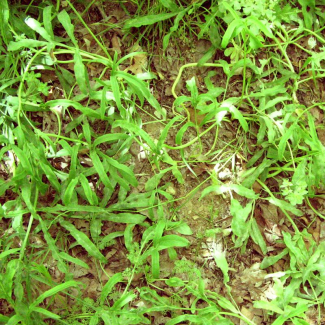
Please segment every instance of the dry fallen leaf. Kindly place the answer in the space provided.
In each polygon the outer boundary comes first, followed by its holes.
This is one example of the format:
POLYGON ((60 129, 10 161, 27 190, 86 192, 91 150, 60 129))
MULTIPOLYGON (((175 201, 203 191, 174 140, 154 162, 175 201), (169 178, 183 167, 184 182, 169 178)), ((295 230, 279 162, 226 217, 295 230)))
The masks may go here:
MULTIPOLYGON (((132 59, 133 64, 126 68, 125 71, 126 72, 131 71, 134 75, 143 73, 143 69, 146 69, 148 64, 147 55, 144 53, 140 53, 140 54, 133 56, 132 59)), ((143 51, 141 47, 139 47, 135 50, 133 49, 132 51, 138 52, 142 52, 143 51)))

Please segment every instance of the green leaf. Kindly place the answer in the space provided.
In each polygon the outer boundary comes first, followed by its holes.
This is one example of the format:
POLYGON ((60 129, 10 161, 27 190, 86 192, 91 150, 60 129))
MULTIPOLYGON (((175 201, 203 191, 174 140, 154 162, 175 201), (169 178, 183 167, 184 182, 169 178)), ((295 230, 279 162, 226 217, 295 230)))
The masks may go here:
POLYGON ((122 310, 123 306, 124 306, 133 300, 138 296, 136 295, 131 292, 127 292, 126 294, 123 294, 121 298, 117 300, 111 308, 112 311, 118 311, 122 310))
POLYGON ((251 227, 249 233, 254 242, 258 245, 259 245, 264 255, 266 255, 268 252, 266 244, 255 219, 253 217, 251 220, 251 227))
POLYGON ((90 157, 99 176, 101 181, 102 181, 105 186, 113 190, 113 188, 108 177, 106 172, 105 171, 102 163, 99 158, 97 154, 94 150, 91 150, 90 153, 90 157))
POLYGON ((225 193, 229 193, 229 191, 234 191, 238 194, 249 199, 255 199, 258 197, 252 189, 249 189, 241 185, 233 184, 223 184, 221 185, 216 185, 210 186, 206 188, 202 191, 201 198, 199 199, 201 199, 208 194, 212 192, 216 192, 214 193, 218 195, 225 193))
POLYGON ((53 40, 52 36, 41 26, 40 22, 39 22, 33 18, 29 17, 28 16, 25 20, 25 23, 32 29, 38 33, 46 40, 49 42, 52 42, 53 40))
POLYGON ((104 263, 108 263, 106 259, 94 244, 88 237, 86 234, 78 230, 70 223, 66 221, 62 218, 60 218, 60 224, 69 231, 70 235, 74 237, 78 244, 82 246, 89 254, 90 255, 96 258, 100 261, 104 263))
POLYGON ((75 186, 76 186, 78 182, 78 178, 71 179, 65 191, 62 199, 64 204, 67 206, 68 206, 74 203, 74 202, 71 201, 73 196, 75 195, 75 186))
POLYGON ((249 230, 250 230, 250 223, 247 223, 247 219, 252 210, 253 202, 254 201, 251 201, 243 208, 239 202, 239 201, 233 198, 232 200, 231 198, 231 204, 230 211, 233 217, 231 224, 231 227, 234 234, 239 237, 241 243, 242 243, 247 239, 249 230))
POLYGON ((159 279, 160 275, 160 260, 159 253, 157 249, 153 249, 151 252, 151 259, 152 277, 155 279, 159 279))
POLYGON ((11 147, 14 152, 19 159, 20 163, 26 172, 27 173, 30 175, 33 175, 32 168, 29 160, 27 156, 26 157, 26 152, 25 152, 15 145, 11 145, 11 147))
POLYGON ((136 187, 138 184, 137 180, 132 170, 128 167, 127 166, 120 163, 107 155, 101 154, 102 157, 111 165, 117 169, 121 172, 123 172, 126 174, 127 182, 136 187))
POLYGON ((149 15, 136 18, 127 20, 125 24, 124 25, 124 29, 129 29, 133 27, 138 27, 150 25, 154 24, 158 22, 163 21, 175 16, 179 13, 177 10, 176 12, 168 13, 164 13, 152 15, 149 15))
POLYGON ((79 49, 75 49, 74 56, 74 70, 76 78, 76 80, 80 89, 83 94, 88 95, 89 95, 89 86, 88 88, 89 83, 87 71, 85 65, 83 64, 79 49))
POLYGON ((255 301, 254 304, 254 308, 261 309, 269 310, 277 313, 281 315, 282 313, 283 315, 284 311, 276 305, 274 301, 269 302, 267 301, 255 301))
POLYGON ((70 17, 70 15, 64 10, 57 15, 57 17, 59 21, 62 25, 66 31, 69 37, 73 43, 75 47, 78 47, 78 43, 74 35, 74 26, 71 22, 70 17))
MULTIPOLYGON (((178 13, 174 21, 174 25, 170 28, 169 33, 166 34, 163 39, 163 51, 165 51, 168 46, 169 42, 169 40, 173 32, 177 31, 179 24, 179 23, 183 18, 185 14, 188 10, 191 7, 188 7, 188 8, 178 13)), ((162 1, 160 2, 166 2, 164 1, 166 0, 162 1)))
POLYGON ((96 195, 92 190, 91 188, 88 180, 84 174, 79 174, 79 180, 82 187, 84 191, 86 197, 88 201, 91 205, 97 205, 98 201, 96 195))
POLYGON ((107 142, 109 143, 118 141, 119 140, 124 140, 129 138, 129 135, 125 134, 117 133, 113 133, 115 134, 107 134, 100 136, 93 141, 93 146, 95 147, 102 143, 107 142))
POLYGON ((304 213, 300 210, 296 208, 289 203, 283 200, 280 200, 274 197, 272 198, 268 198, 267 201, 268 199, 270 203, 275 205, 281 208, 282 209, 290 212, 297 216, 302 216, 303 214, 304 213))
POLYGON ((175 11, 179 10, 179 8, 177 4, 176 4, 174 0, 159 0, 159 3, 169 10, 171 11, 175 11))
POLYGON ((239 312, 236 308, 229 300, 222 296, 218 296, 218 298, 217 302, 221 308, 231 311, 233 313, 238 314, 239 312))
POLYGON ((164 118, 166 117, 166 113, 161 107, 159 103, 156 99, 151 93, 148 87, 147 83, 140 79, 123 71, 117 71, 116 73, 116 77, 123 78, 135 91, 140 99, 142 95, 148 101, 150 105, 154 107, 164 118))
POLYGON ((173 230, 183 235, 192 235, 193 233, 193 232, 189 226, 188 225, 188 224, 183 221, 183 222, 180 223, 177 227, 173 228, 173 230))
POLYGON ((89 266, 83 261, 77 258, 73 257, 68 254, 64 252, 60 252, 59 255, 61 258, 69 262, 77 265, 86 269, 89 269, 89 266))
POLYGON ((104 304, 106 298, 112 291, 115 285, 123 281, 123 277, 122 273, 116 273, 108 280, 101 291, 100 300, 101 305, 104 304))
POLYGON ((258 19, 255 16, 251 15, 250 16, 246 18, 246 20, 248 23, 248 25, 253 25, 258 26, 258 27, 267 37, 274 38, 274 36, 270 28, 268 28, 267 24, 263 23, 258 19))
POLYGON ((30 312, 34 311, 37 306, 45 299, 67 289, 71 287, 79 287, 81 283, 74 281, 71 280, 56 286, 46 291, 37 298, 35 299, 33 303, 30 304, 29 308, 30 312))
POLYGON ((56 243, 52 237, 49 233, 44 221, 40 218, 39 217, 39 221, 43 232, 43 235, 50 250, 51 250, 53 258, 57 261, 58 261, 58 268, 61 272, 66 273, 68 273, 68 268, 66 264, 64 263, 57 245, 56 244, 56 243))
POLYGON ((224 35, 222 40, 221 45, 222 48, 226 48, 226 47, 232 38, 237 35, 244 26, 243 21, 239 19, 235 19, 229 24, 227 29, 224 35))
POLYGON ((174 123, 180 119, 181 117, 179 114, 172 119, 170 120, 163 130, 159 138, 157 145, 157 150, 159 153, 161 149, 162 149, 164 141, 165 141, 169 133, 170 128, 172 127, 174 123))
POLYGON ((44 27, 46 31, 50 36, 53 41, 54 39, 53 29, 52 25, 51 21, 52 21, 51 13, 53 6, 52 5, 45 7, 43 10, 43 19, 44 27))
POLYGON ((218 114, 219 113, 223 111, 227 111, 231 113, 239 122, 241 126, 245 132, 248 132, 248 125, 245 118, 243 116, 241 112, 232 104, 230 98, 228 101, 224 101, 221 105, 218 110, 218 114))
POLYGON ((110 77, 110 81, 112 90, 117 107, 120 112, 122 118, 126 119, 126 111, 121 102, 121 95, 119 85, 117 78, 116 73, 112 73, 110 77))
POLYGON ((108 216, 104 216, 103 219, 106 220, 118 223, 136 224, 140 224, 144 222, 144 221, 147 217, 143 215, 139 214, 129 213, 120 213, 118 214, 108 214, 108 216))
POLYGON ((33 310, 35 312, 40 313, 44 315, 48 318, 57 319, 57 320, 61 318, 60 316, 49 311, 43 308, 38 307, 34 307, 33 310))
POLYGON ((185 286, 185 283, 180 278, 176 277, 172 277, 165 280, 165 283, 169 286, 174 287, 178 287, 185 286))
POLYGON ((139 136, 145 141, 152 151, 157 153, 157 148, 154 142, 147 133, 138 126, 132 123, 122 120, 118 120, 113 123, 112 128, 120 127, 129 131, 130 131, 138 136, 139 136))
POLYGON ((246 177, 244 179, 242 182, 242 186, 250 188, 253 185, 257 178, 270 166, 275 162, 274 160, 270 160, 265 158, 262 162, 257 168, 253 168, 256 169, 246 177))
POLYGON ((273 256, 266 256, 263 260, 260 266, 261 269, 265 269, 279 261, 281 259, 289 253, 288 247, 287 249, 286 247, 282 252, 277 255, 273 256))
POLYGON ((165 235, 159 239, 158 243, 157 243, 159 250, 165 249, 171 247, 186 247, 189 245, 189 241, 186 239, 182 237, 175 235, 165 235))
POLYGON ((161 179, 165 174, 167 171, 168 170, 164 170, 157 174, 156 174, 149 179, 148 180, 145 185, 145 190, 147 191, 151 191, 157 189, 161 179))
POLYGON ((99 119, 101 119, 100 113, 94 110, 87 107, 82 106, 81 104, 75 101, 66 99, 60 99, 56 100, 48 101, 44 104, 47 106, 52 107, 52 108, 57 106, 60 105, 66 108, 67 107, 71 106, 83 113, 83 114, 87 116, 92 117, 99 119))
POLYGON ((278 148, 278 157, 279 161, 282 161, 283 159, 284 152, 287 145, 287 142, 289 147, 290 145, 288 142, 288 141, 293 134, 296 130, 297 126, 296 122, 292 124, 289 129, 287 129, 283 135, 281 137, 278 148))
POLYGON ((4 259, 5 257, 10 255, 13 254, 18 254, 21 249, 19 248, 12 248, 14 249, 9 249, 5 251, 0 254, 0 260, 4 259))
POLYGON ((41 159, 39 163, 41 170, 42 168, 46 176, 55 190, 58 192, 56 193, 60 193, 61 189, 61 186, 55 174, 52 169, 53 167, 49 165, 47 161, 45 162, 42 160, 41 159))
POLYGON ((12 316, 7 322, 6 325, 15 325, 26 319, 21 315, 15 314, 17 315, 12 316))

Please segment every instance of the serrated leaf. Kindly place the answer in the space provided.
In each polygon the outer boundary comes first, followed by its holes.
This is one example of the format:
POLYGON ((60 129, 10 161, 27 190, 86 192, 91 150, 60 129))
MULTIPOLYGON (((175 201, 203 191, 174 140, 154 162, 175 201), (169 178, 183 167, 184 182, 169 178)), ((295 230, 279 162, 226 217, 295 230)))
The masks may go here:
POLYGON ((71 202, 73 195, 75 195, 75 186, 76 186, 78 182, 78 178, 71 179, 65 191, 62 199, 64 204, 67 206, 69 206, 69 205, 74 202, 71 202))
POLYGON ((61 258, 69 262, 77 265, 86 269, 89 269, 89 266, 83 261, 77 258, 73 257, 68 254, 64 252, 60 252, 59 255, 61 258))
POLYGON ((98 202, 99 201, 95 199, 96 195, 92 190, 89 183, 88 179, 86 178, 84 174, 79 174, 79 180, 82 187, 84 191, 86 197, 88 201, 91 205, 96 205, 98 202))
POLYGON ((34 311, 35 307, 37 306, 45 299, 56 294, 57 293, 65 290, 71 287, 76 287, 80 285, 80 283, 75 281, 72 281, 72 280, 58 285, 48 290, 42 294, 35 300, 30 304, 29 309, 30 311, 34 311))
POLYGON ((127 176, 127 177, 126 181, 132 185, 132 186, 136 187, 138 184, 137 180, 132 170, 128 167, 127 166, 120 163, 107 155, 101 154, 102 157, 111 165, 115 168, 119 170, 120 172, 124 172, 127 176))
POLYGON ((95 151, 91 150, 90 153, 90 157, 99 176, 104 185, 111 189, 113 189, 113 188, 107 175, 107 174, 104 169, 103 165, 95 151))
POLYGON ((113 134, 107 134, 100 136, 93 141, 93 146, 95 147, 102 143, 107 142, 109 143, 118 141, 119 140, 124 140, 129 138, 129 135, 125 134, 117 133, 113 134))
POLYGON ((108 280, 102 289, 100 297, 100 302, 102 305, 105 301, 106 297, 111 293, 113 289, 116 284, 123 281, 123 277, 122 273, 116 273, 108 280))
POLYGON ((74 25, 72 25, 70 17, 68 13, 64 10, 57 15, 57 17, 59 21, 62 25, 66 31, 69 37, 75 46, 78 47, 78 43, 74 35, 74 25))
POLYGON ((78 244, 82 246, 89 254, 90 255, 96 258, 100 261, 104 263, 108 263, 106 259, 94 244, 88 237, 87 235, 82 232, 78 230, 70 223, 61 218, 60 219, 60 223, 64 228, 68 230, 70 234, 74 237, 78 244))
POLYGON ((227 29, 224 35, 222 40, 221 45, 222 48, 226 48, 226 47, 232 38, 237 35, 240 30, 244 27, 242 20, 238 19, 235 19, 229 24, 227 29))
POLYGON ((239 201, 233 198, 231 201, 231 205, 230 210, 231 214, 233 217, 231 224, 231 227, 234 234, 239 237, 240 241, 242 242, 247 239, 249 230, 250 230, 250 223, 246 222, 246 221, 248 217, 251 212, 253 204, 253 201, 251 201, 243 208, 239 202, 239 201))
POLYGON ((289 203, 283 200, 278 199, 274 197, 272 198, 268 198, 268 199, 270 203, 275 205, 286 211, 288 211, 292 213, 297 216, 302 216, 303 214, 303 212, 295 207, 289 203))
POLYGON ((288 247, 287 249, 286 247, 282 252, 277 255, 273 256, 266 256, 263 260, 260 266, 261 269, 265 269, 279 261, 281 259, 289 253, 288 247))
MULTIPOLYGON (((188 7, 188 8, 178 13, 175 19, 174 20, 174 25, 170 28, 169 33, 166 34, 163 39, 163 48, 164 52, 167 48, 169 43, 169 40, 173 32, 174 32, 178 29, 179 23, 182 19, 190 7, 188 7)), ((164 2, 166 1, 161 1, 164 2)))
POLYGON ((80 89, 83 94, 87 95, 89 94, 89 90, 88 85, 89 84, 87 71, 85 65, 83 64, 81 55, 79 49, 75 49, 74 56, 74 73, 75 71, 76 80, 80 89))
POLYGON ((138 126, 132 123, 122 120, 118 120, 113 123, 112 128, 119 127, 130 131, 136 135, 141 137, 147 144, 153 152, 157 152, 157 149, 155 144, 148 134, 138 126))
POLYGON ((249 232, 250 235, 253 240, 261 249, 264 255, 266 255, 268 251, 267 252, 267 247, 263 237, 261 233, 257 223, 255 219, 253 218, 251 221, 251 228, 249 232))
POLYGON ((144 222, 144 221, 147 217, 143 215, 139 214, 131 213, 120 213, 118 214, 109 214, 109 215, 104 217, 103 219, 106 220, 119 223, 136 224, 140 224, 144 222))
POLYGON ((168 122, 168 124, 164 127, 163 131, 162 131, 157 144, 157 150, 159 153, 162 148, 164 143, 169 133, 170 128, 174 125, 173 124, 181 118, 181 116, 177 115, 179 116, 176 116, 168 122))
POLYGON ((53 8, 53 6, 48 6, 43 9, 43 19, 44 27, 46 31, 50 36, 52 40, 54 40, 53 27, 52 28, 51 17, 51 12, 53 8))

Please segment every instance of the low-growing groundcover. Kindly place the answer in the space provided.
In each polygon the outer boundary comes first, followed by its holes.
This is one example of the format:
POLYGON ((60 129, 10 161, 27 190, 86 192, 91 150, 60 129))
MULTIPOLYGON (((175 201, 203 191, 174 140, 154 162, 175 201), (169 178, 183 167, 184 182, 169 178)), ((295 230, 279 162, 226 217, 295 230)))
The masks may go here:
POLYGON ((325 1, 309 0, 287 1, 147 0, 114 1, 96 0, 0 1, 0 324, 7 324, 273 324, 325 324, 325 230, 324 226, 325 170, 324 77, 325 61, 325 1))

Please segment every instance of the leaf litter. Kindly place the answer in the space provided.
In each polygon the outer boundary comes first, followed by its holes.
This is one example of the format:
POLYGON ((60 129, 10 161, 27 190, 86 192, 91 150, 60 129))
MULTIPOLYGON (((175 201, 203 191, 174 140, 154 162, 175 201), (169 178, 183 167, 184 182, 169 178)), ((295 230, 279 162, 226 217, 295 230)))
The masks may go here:
MULTIPOLYGON (((129 306, 139 308, 144 305, 149 308, 177 297, 180 301, 174 301, 175 306, 190 308, 201 292, 191 287, 178 294, 162 279, 177 276, 184 281, 197 281, 202 286, 205 282, 205 289, 224 296, 219 301, 220 307, 243 316, 239 318, 229 317, 234 324, 246 324, 245 318, 256 324, 267 324, 270 318, 267 311, 254 307, 254 301, 270 301, 278 298, 281 284, 268 275, 286 270, 289 261, 288 254, 271 264, 267 273, 261 266, 264 255, 257 239, 245 240, 246 252, 234 246, 232 239, 230 201, 239 197, 235 192, 228 191, 219 196, 209 193, 200 200, 201 193, 197 189, 204 190, 209 184, 202 185, 207 177, 213 177, 215 162, 206 162, 204 155, 213 145, 213 134, 201 138, 201 149, 194 145, 188 147, 185 158, 197 157, 190 168, 181 170, 182 185, 171 173, 165 172, 156 185, 166 189, 161 195, 162 211, 143 210, 141 204, 135 210, 152 220, 152 215, 159 217, 159 213, 169 220, 176 217, 186 222, 192 232, 184 234, 190 243, 190 247, 177 249, 179 259, 170 259, 165 249, 160 256, 160 273, 162 280, 156 281, 158 295, 145 286, 151 286, 148 267, 132 276, 131 288, 135 291, 143 285, 143 292, 129 306), (278 292, 273 288, 277 285, 278 292)), ((129 226, 103 219, 101 227, 101 235, 117 234, 104 245, 103 255, 82 236, 86 236, 96 242, 95 237, 91 230, 91 222, 84 221, 85 211, 79 211, 75 219, 66 224, 69 234, 59 246, 62 250, 67 247, 70 256, 77 260, 70 260, 69 273, 73 279, 82 283, 83 289, 74 289, 68 303, 66 295, 56 296, 52 311, 59 313, 60 307, 75 303, 75 297, 99 300, 104 285, 116 274, 123 272, 125 281, 130 270, 130 255, 138 253, 127 249, 124 234, 129 226), (88 256, 96 251, 95 257, 110 262, 103 270, 98 270, 98 265, 94 258, 88 256)), ((263 238, 267 244, 268 257, 274 257, 283 250, 283 235, 291 248, 290 255, 297 254, 295 247, 299 247, 303 253, 305 244, 308 250, 308 235, 302 240, 292 229, 281 204, 276 206, 264 201, 255 207, 254 216, 263 238)), ((173 82, 177 76, 182 63, 175 60, 179 53, 177 46, 171 42, 165 60, 156 60, 164 57, 160 52, 154 53, 153 65, 160 79, 155 80, 153 92, 158 92, 159 101, 166 104, 168 118, 173 118, 171 99, 173 82)), ((141 152, 147 149, 136 145, 132 148, 134 156, 130 163, 139 179, 139 186, 130 193, 136 195, 144 192, 147 183, 158 171, 141 152)), ((305 217, 298 217, 300 224, 311 226, 309 233, 317 243, 322 242, 324 232, 321 219, 314 216, 314 209, 324 211, 323 200, 313 199, 305 217)), ((87 16, 94 32, 99 35, 104 29, 96 29, 96 23, 100 21, 115 23, 125 15, 121 8, 114 7, 114 15, 109 15, 109 6, 96 3, 87 16)), ((159 122, 152 123, 155 112, 152 107, 144 106, 144 110, 138 113, 144 129, 153 140, 158 141, 166 125, 159 122)), ((233 184, 233 175, 245 168, 240 155, 226 154, 225 172, 229 177, 218 174, 219 180, 224 184, 233 184)), ((150 60, 147 54, 139 54, 124 63, 125 71, 137 75, 147 71, 150 60)), ((228 120, 221 125, 220 136, 223 142, 216 145, 216 153, 226 144, 237 138, 238 123, 234 120, 228 120)), ((42 132, 58 134, 58 122, 55 114, 39 112, 30 118, 36 123, 40 117, 42 132)), ((205 86, 199 76, 209 72, 194 68, 184 73, 176 88, 177 93, 189 95, 186 83, 193 75, 197 76, 197 87, 202 90, 205 86)), ((87 29, 76 25, 75 32, 80 35, 78 39, 89 53, 100 54, 102 50, 89 34, 87 29)), ((190 46, 191 52, 181 58, 186 62, 197 62, 204 55, 210 44, 199 42, 190 46)), ((126 48, 126 39, 120 30, 110 34, 110 50, 122 56, 126 48)), ((172 321, 172 316, 163 312, 152 310, 153 324, 163 324, 172 321)), ((59 260, 52 260, 47 266, 54 280, 58 281, 65 276, 56 264, 59 260)), ((59 171, 70 170, 74 163, 72 156, 60 155, 64 162, 55 165, 59 171)), ((304 90, 299 89, 297 99, 310 107, 319 94, 312 93, 310 97, 304 96, 304 90)), ((204 121, 205 115, 197 115, 194 107, 188 107, 190 122, 200 124, 204 121)), ((124 286, 121 280, 110 296, 109 301, 116 302, 121 297, 124 286)), ((34 235, 30 237, 31 247, 37 250, 47 247, 44 241, 34 235)), ((86 68, 92 78, 98 78, 102 72, 98 65, 90 63, 86 68)), ((137 225, 133 234, 134 243, 139 244, 145 227, 137 225)), ((235 78, 228 91, 230 96, 237 97, 241 90, 235 78)), ((96 175, 91 189, 96 191, 99 197, 109 196, 103 187, 97 186, 96 175)), ((322 126, 323 111, 314 107, 315 126, 322 126)), ((305 58, 307 54, 298 51, 288 52, 294 63, 305 58)), ((178 130, 171 129, 166 140, 167 145, 174 146, 178 130)), ((106 124, 95 126, 96 121, 90 121, 90 126, 100 134, 107 134, 106 124)), ((197 128, 193 127, 183 138, 184 143, 192 141, 197 135, 197 128)), ((108 198, 106 206, 118 204, 120 194, 115 192, 108 198)), ((167 150, 173 161, 184 161, 179 151, 167 150)), ((307 317, 312 324, 318 316, 315 310, 309 309, 307 317)), ((160 166, 160 170, 171 167, 166 157, 160 166)), ((197 311, 209 305, 203 300, 196 304, 197 311)), ((8 316, 10 308, 4 302, 1 312, 8 316)), ((149 266, 154 267, 154 255, 146 257, 149 266)), ((70 127, 66 115, 63 120, 63 130, 70 127)), ((77 98, 83 94, 76 86, 73 95, 77 98)), ((318 127, 317 133, 323 145, 322 128, 318 127)), ((177 233, 177 227, 166 231, 165 235, 177 233)), ((1 223, 2 229, 10 229, 2 218, 1 223)), ((226 82, 224 78, 217 82, 223 87, 226 82)), ((73 73, 73 66, 66 66, 68 72, 73 73)), ((0 172, 6 175, 11 172, 3 168, 0 172)), ((79 124, 78 133, 86 132, 79 124)), ((248 205, 248 200, 240 202, 244 207, 248 205)), ((182 282, 178 280, 175 288, 181 287, 182 282)), ((82 201, 77 203, 82 206, 86 200, 85 195, 82 201)), ((82 12, 82 6, 76 6, 77 11, 82 12)), ((142 48, 138 47, 135 52, 142 52, 142 48)), ((109 145, 103 151, 112 149, 109 145)), ((273 311, 280 307, 273 305, 273 311)), ((92 109, 97 109, 94 101, 92 109)), ((200 133, 206 129, 200 128, 200 133)), ((17 243, 17 249, 22 243, 17 243)), ((46 303, 51 298, 45 298, 46 303)), ((237 71, 235 75, 243 73, 237 71)))

